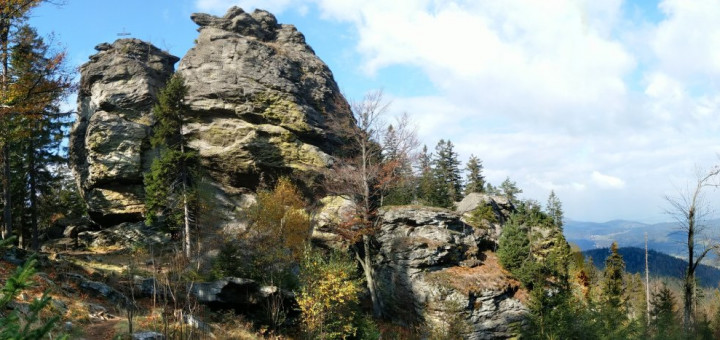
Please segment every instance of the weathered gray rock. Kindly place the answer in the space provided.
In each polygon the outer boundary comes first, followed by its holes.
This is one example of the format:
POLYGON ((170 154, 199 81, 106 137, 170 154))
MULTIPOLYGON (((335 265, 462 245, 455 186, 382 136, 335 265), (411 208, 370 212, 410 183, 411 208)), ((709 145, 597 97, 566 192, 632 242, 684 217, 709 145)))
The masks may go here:
POLYGON ((70 273, 61 274, 63 278, 69 281, 75 282, 81 290, 97 296, 102 297, 122 308, 132 308, 132 304, 128 298, 128 297, 111 287, 101 282, 93 281, 80 274, 70 273))
POLYGON ((145 331, 141 332, 137 332, 132 334, 132 339, 135 340, 165 340, 165 336, 162 334, 157 332, 151 331, 145 331))
POLYGON ((150 151, 148 138, 153 119, 151 112, 158 91, 172 73, 178 58, 162 51, 148 43, 135 39, 121 39, 111 44, 102 44, 97 46, 98 53, 90 57, 90 61, 80 67, 81 77, 78 99, 78 112, 76 122, 72 129, 70 146, 71 166, 79 185, 81 193, 88 204, 89 213, 95 221, 107 226, 126 221, 139 221, 143 212, 143 171, 149 168, 150 151))
POLYGON ((222 18, 204 14, 193 14, 192 18, 200 27, 196 45, 181 60, 178 71, 184 78, 189 89, 187 100, 194 118, 185 130, 192 147, 197 150, 213 179, 222 185, 227 193, 238 187, 254 187, 258 182, 260 172, 271 175, 290 172, 312 173, 314 169, 326 167, 332 162, 332 158, 343 146, 344 129, 354 128, 353 119, 348 104, 341 94, 328 67, 317 57, 294 26, 278 24, 273 14, 259 10, 249 14, 234 6, 222 18))
POLYGON ((97 231, 83 231, 78 234, 79 245, 86 247, 104 247, 113 245, 123 247, 131 247, 135 245, 164 244, 170 240, 169 235, 146 227, 143 222, 130 223, 126 222, 116 226, 97 231))
MULTIPOLYGON (((196 13, 191 17, 200 27, 196 44, 181 61, 178 71, 184 78, 189 91, 185 102, 189 105, 188 120, 183 130, 190 147, 198 152, 206 179, 203 190, 215 199, 212 205, 213 223, 220 227, 243 227, 235 208, 243 204, 243 195, 258 186, 262 174, 268 180, 291 173, 309 185, 318 179, 319 171, 333 163, 333 156, 353 147, 347 138, 347 131, 355 129, 354 118, 329 69, 314 53, 294 26, 279 24, 273 15, 264 11, 246 12, 234 6, 222 17, 196 13)), ((78 99, 78 119, 71 133, 71 164, 93 220, 107 227, 123 222, 141 222, 144 209, 143 173, 148 170, 154 155, 148 142, 154 122, 151 110, 157 93, 171 74, 176 58, 147 43, 134 39, 121 39, 112 44, 102 44, 95 47, 99 52, 81 68, 81 87, 78 99)))
POLYGON ((481 193, 470 193, 459 202, 456 207, 456 212, 462 215, 463 222, 468 223, 486 230, 488 240, 497 243, 503 226, 511 214, 516 210, 513 204, 506 197, 481 193), (473 215, 477 209, 486 208, 485 212, 492 214, 487 218, 483 218, 478 221, 473 215))
POLYGON ((487 244, 486 233, 462 222, 459 214, 443 209, 425 207, 409 206, 388 208, 380 212, 381 224, 376 237, 379 247, 375 262, 377 281, 385 314, 395 321, 412 325, 425 323, 429 328, 447 327, 447 320, 458 320, 466 326, 465 339, 498 339, 509 338, 515 335, 513 327, 520 323, 527 310, 520 300, 524 293, 517 282, 501 267, 494 252, 484 248, 487 244))
POLYGON ((251 279, 228 277, 223 279, 211 282, 207 282, 193 283, 189 285, 190 294, 200 303, 206 304, 212 308, 227 309, 231 309, 253 315, 257 313, 268 304, 270 299, 274 299, 278 300, 284 305, 290 308, 296 305, 294 293, 282 290, 275 286, 264 286, 251 279))
POLYGON ((347 249, 348 243, 339 234, 335 232, 335 228, 339 225, 348 220, 355 214, 356 210, 355 204, 350 198, 342 196, 327 196, 319 201, 320 206, 315 216, 315 224, 312 232, 311 239, 313 243, 324 248, 340 250, 347 249))

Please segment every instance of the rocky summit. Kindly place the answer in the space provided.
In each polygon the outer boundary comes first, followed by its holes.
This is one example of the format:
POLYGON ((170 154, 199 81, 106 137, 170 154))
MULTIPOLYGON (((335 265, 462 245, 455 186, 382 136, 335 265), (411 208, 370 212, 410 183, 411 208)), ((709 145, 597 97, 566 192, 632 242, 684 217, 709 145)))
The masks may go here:
POLYGON ((187 100, 193 119, 185 128, 192 145, 198 151, 213 179, 227 188, 255 187, 260 173, 303 172, 331 164, 332 156, 342 152, 344 129, 354 128, 354 121, 348 104, 340 92, 331 72, 306 43, 303 35, 292 25, 278 24, 273 14, 260 10, 248 14, 238 7, 232 7, 223 18, 205 14, 193 14, 191 19, 200 26, 196 45, 181 60, 178 71, 184 78, 189 89, 187 100))
MULTIPOLYGON (((234 221, 233 208, 243 204, 242 193, 257 186, 261 177, 288 174, 311 181, 317 171, 332 164, 334 156, 344 152, 346 129, 354 129, 354 120, 347 102, 340 92, 331 72, 306 43, 303 35, 292 25, 279 24, 272 14, 259 10, 249 14, 234 6, 222 18, 206 14, 192 14, 192 20, 200 26, 196 45, 182 58, 177 71, 182 75, 189 90, 186 98, 188 122, 182 131, 191 147, 199 153, 205 174, 209 177, 208 186, 218 201, 218 214, 225 225, 234 221)), ((135 39, 121 39, 112 44, 102 44, 95 47, 98 51, 81 69, 81 88, 78 98, 78 119, 71 133, 71 163, 92 218, 105 227, 120 223, 141 221, 143 213, 143 173, 150 167, 154 153, 149 142, 154 122, 152 107, 158 91, 173 72, 177 58, 145 42, 135 39)))
POLYGON ((149 138, 154 121, 151 111, 158 91, 173 72, 175 64, 179 59, 145 42, 135 39, 122 39, 110 44, 101 44, 95 47, 98 53, 90 57, 90 61, 79 68, 81 75, 77 119, 71 133, 70 142, 71 166, 87 204, 91 217, 101 224, 112 225, 127 221, 136 221, 140 219, 144 210, 143 191, 143 172, 149 169, 152 155, 149 144, 149 138))

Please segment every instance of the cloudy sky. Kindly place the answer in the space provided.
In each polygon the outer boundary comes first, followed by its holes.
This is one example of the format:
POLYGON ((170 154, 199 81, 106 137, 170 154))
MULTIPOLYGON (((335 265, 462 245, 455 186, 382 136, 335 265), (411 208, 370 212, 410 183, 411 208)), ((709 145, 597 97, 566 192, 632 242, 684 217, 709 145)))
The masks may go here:
POLYGON ((96 44, 117 39, 117 33, 127 32, 181 57, 192 46, 196 27, 189 19, 190 13, 199 11, 222 15, 233 4, 248 10, 263 8, 275 13, 279 21, 296 25, 319 56, 331 67, 339 84, 349 97, 360 98, 365 91, 381 88, 392 102, 391 115, 407 111, 416 123, 420 138, 431 150, 440 138, 452 140, 463 161, 472 153, 483 159, 486 177, 496 185, 508 176, 524 189, 523 197, 543 201, 553 189, 564 203, 566 218, 589 221, 628 219, 646 222, 666 221, 664 195, 674 195, 695 178, 696 168, 707 169, 720 160, 720 0, 513 0, 493 1, 393 0, 129 0, 121 2, 70 0, 64 7, 45 5, 34 12, 31 22, 45 34, 55 31, 55 40, 65 46, 73 66, 85 62, 96 44))

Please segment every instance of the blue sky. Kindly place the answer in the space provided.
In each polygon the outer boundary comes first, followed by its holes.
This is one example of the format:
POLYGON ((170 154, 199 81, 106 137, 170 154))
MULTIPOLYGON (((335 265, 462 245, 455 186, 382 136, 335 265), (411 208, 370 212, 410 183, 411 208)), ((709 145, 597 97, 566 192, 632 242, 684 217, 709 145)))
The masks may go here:
POLYGON ((720 18, 720 0, 515 0, 493 1, 461 0, 128 0, 124 1, 68 0, 65 6, 44 5, 34 11, 30 22, 44 34, 55 32, 56 40, 66 47, 71 64, 77 66, 86 61, 96 44, 114 41, 123 30, 181 57, 193 45, 197 27, 188 18, 193 11, 222 15, 232 4, 250 10, 258 7, 272 11, 280 22, 296 25, 316 52, 330 67, 343 91, 351 98, 360 98, 365 91, 382 88, 392 103, 390 116, 407 111, 416 123, 420 138, 431 150, 440 138, 452 140, 463 159, 474 153, 483 160, 488 179, 498 185, 507 175, 525 189, 522 196, 543 202, 553 189, 563 202, 567 218, 594 221, 630 219, 646 222, 666 221, 664 195, 675 195, 695 178, 696 169, 706 169, 720 161, 720 18))

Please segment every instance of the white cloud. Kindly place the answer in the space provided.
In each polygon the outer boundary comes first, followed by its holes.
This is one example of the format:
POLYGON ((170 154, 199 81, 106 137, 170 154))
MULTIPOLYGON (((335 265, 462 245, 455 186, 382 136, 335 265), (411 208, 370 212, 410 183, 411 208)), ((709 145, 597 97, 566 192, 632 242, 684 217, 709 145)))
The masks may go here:
POLYGON ((597 171, 593 171, 591 176, 592 180, 602 188, 621 189, 625 187, 625 182, 620 178, 613 176, 604 174, 597 171))
MULTIPOLYGON (((395 64, 421 70, 438 90, 425 97, 393 97, 393 111, 408 111, 418 124, 419 135, 431 151, 439 138, 452 139, 463 159, 474 153, 483 160, 489 181, 497 184, 508 175, 525 190, 524 196, 542 200, 553 189, 562 198, 568 217, 595 220, 654 217, 663 213, 662 197, 690 176, 695 164, 703 167, 719 161, 715 155, 720 152, 720 83, 716 85, 720 70, 720 5, 717 0, 665 0, 659 5, 666 17, 659 22, 628 22, 628 16, 636 20, 637 11, 627 14, 622 0, 507 0, 503 1, 383 0, 281 0, 261 1, 197 0, 199 9, 221 14, 233 3, 249 9, 259 6, 278 13, 302 7, 325 20, 347 23, 355 29, 358 70, 369 78, 395 64)), ((395 91, 392 82, 384 87, 390 97, 395 91)))

